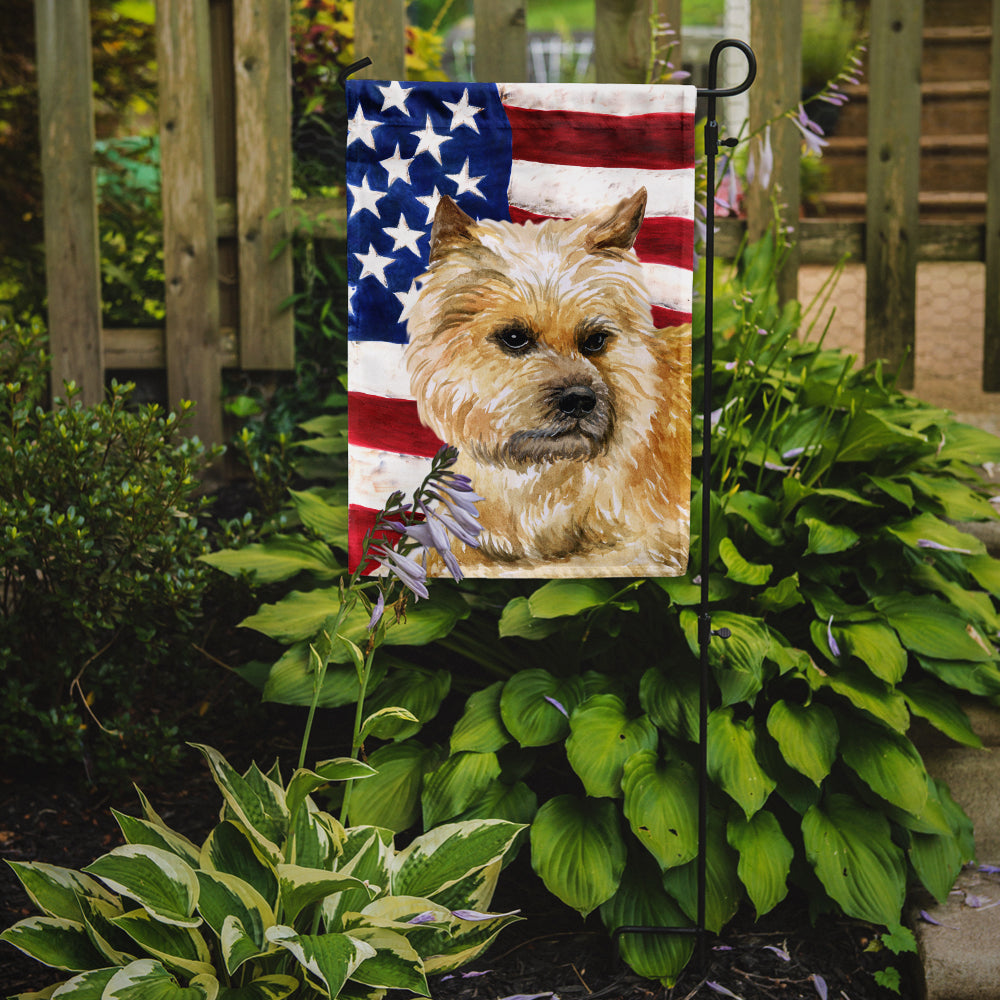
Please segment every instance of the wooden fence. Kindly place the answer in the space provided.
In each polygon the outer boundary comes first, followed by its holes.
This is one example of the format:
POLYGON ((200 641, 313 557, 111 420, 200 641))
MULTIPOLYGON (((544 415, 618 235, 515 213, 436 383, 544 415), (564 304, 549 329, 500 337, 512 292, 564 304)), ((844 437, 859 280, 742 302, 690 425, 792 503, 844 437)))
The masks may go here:
MULTIPOLYGON (((188 398, 199 403, 196 431, 205 441, 222 441, 221 369, 276 370, 293 365, 292 315, 280 307, 292 289, 291 253, 277 250, 290 236, 291 170, 288 0, 157 0, 166 287, 165 329, 105 330, 101 326, 87 0, 36 0, 50 325, 54 386, 73 378, 89 402, 100 398, 108 369, 166 369, 169 400, 188 398)), ((993 0, 987 211, 985 223, 921 223, 918 214, 920 63, 923 0, 871 0, 866 221, 802 220, 786 209, 784 221, 798 236, 781 281, 784 296, 795 295, 799 263, 835 262, 848 252, 867 269, 866 355, 898 363, 910 351, 903 384, 912 384, 917 261, 985 261, 987 270, 984 342, 984 389, 1000 391, 1000 59, 1000 0, 993 0)), ((802 0, 752 0, 750 32, 760 71, 750 94, 750 129, 799 102, 802 0)), ((595 0, 595 68, 600 82, 640 82, 648 71, 650 14, 681 24, 682 0, 595 0)), ((525 0, 474 0, 477 79, 522 81, 527 76, 525 0)), ((771 199, 798 206, 800 135, 790 123, 774 131, 775 168, 768 189, 748 192, 746 223, 726 219, 716 245, 721 254, 731 253, 746 227, 756 236, 772 218, 771 199)), ((374 60, 368 76, 405 79, 405 0, 356 0, 356 51, 374 60)), ((343 238, 345 209, 343 201, 301 205, 316 237, 343 238)))

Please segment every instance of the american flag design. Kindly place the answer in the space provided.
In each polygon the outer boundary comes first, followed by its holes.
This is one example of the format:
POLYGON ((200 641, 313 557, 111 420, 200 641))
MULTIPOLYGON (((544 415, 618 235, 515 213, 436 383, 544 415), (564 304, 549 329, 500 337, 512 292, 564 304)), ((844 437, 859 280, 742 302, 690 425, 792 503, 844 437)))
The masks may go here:
POLYGON ((420 422, 403 359, 407 338, 407 320, 428 264, 431 226, 440 197, 447 194, 471 218, 517 222, 572 218, 646 188, 649 202, 634 248, 643 269, 654 327, 676 326, 691 321, 694 220, 694 122, 696 91, 692 86, 650 85, 420 83, 352 80, 347 82, 348 340, 350 566, 358 565, 364 536, 390 493, 399 489, 410 495, 420 484, 442 442, 420 422))

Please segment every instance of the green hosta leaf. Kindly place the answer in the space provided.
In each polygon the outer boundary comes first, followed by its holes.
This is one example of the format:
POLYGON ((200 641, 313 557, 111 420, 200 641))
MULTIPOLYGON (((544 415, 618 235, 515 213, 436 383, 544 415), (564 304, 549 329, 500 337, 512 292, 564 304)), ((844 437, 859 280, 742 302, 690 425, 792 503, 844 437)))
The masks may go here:
POLYGON ((605 604, 614 596, 617 588, 608 580, 570 579, 556 579, 548 582, 532 593, 528 599, 529 609, 534 618, 547 619, 576 615, 580 613, 605 604))
POLYGON ((943 660, 968 660, 974 662, 983 662, 997 658, 995 652, 980 634, 963 616, 936 598, 928 596, 885 595, 874 598, 875 607, 884 614, 889 623, 897 632, 904 646, 918 654, 943 660))
POLYGON ((804 706, 778 699, 773 705, 767 718, 767 729, 779 745, 782 757, 791 767, 810 778, 817 787, 829 773, 836 757, 839 733, 834 713, 827 707, 817 702, 804 706))
POLYGON ((485 789, 500 775, 501 769, 495 753, 462 752, 451 756, 436 770, 426 776, 421 800, 425 828, 429 828, 456 817, 480 797, 485 789))
POLYGON ((369 762, 377 772, 375 776, 360 783, 352 789, 350 804, 351 825, 368 825, 386 828, 395 832, 401 832, 414 824, 420 816, 420 797, 425 773, 435 767, 439 759, 436 751, 425 747, 415 741, 406 741, 381 747, 369 756, 369 762))
POLYGON ((925 444, 927 439, 922 435, 893 423, 869 410, 858 413, 851 422, 838 450, 836 458, 837 462, 864 462, 879 458, 888 450, 897 446, 902 447, 925 444))
POLYGON ((927 775, 920 756, 909 739, 901 734, 879 727, 855 718, 851 720, 849 737, 841 742, 840 752, 845 762, 874 792, 906 812, 920 814, 927 799, 927 775))
POLYGON ((906 672, 907 654, 893 630, 877 622, 862 622, 833 626, 833 633, 842 651, 856 657, 866 664, 873 675, 891 685, 897 684, 906 672))
POLYGON ((285 919, 294 921, 304 908, 329 896, 350 889, 358 889, 367 890, 362 881, 350 875, 346 875, 341 872, 327 871, 280 863, 277 867, 278 873, 283 915, 285 919))
MULTIPOLYGON (((688 927, 691 923, 678 905, 662 888, 655 866, 637 857, 630 859, 617 890, 611 898, 601 905, 600 914, 606 928, 612 933, 619 927, 649 926, 658 927, 688 927)), ((620 955, 638 975, 657 980, 670 988, 690 960, 694 947, 694 935, 668 934, 645 934, 625 933, 619 939, 620 955)))
MULTIPOLYGON (((729 629, 731 634, 728 638, 714 637, 709 645, 708 657, 723 695, 723 703, 728 706, 742 701, 751 701, 763 685, 763 665, 771 646, 770 634, 761 620, 744 615, 727 612, 717 612, 712 615, 712 630, 729 629)), ((697 615, 690 611, 682 611, 680 620, 693 655, 700 656, 697 615)))
POLYGON ((911 712, 925 719, 950 738, 963 745, 976 748, 981 747, 983 742, 973 729, 968 716, 952 693, 941 685, 929 680, 911 681, 901 685, 900 689, 911 712))
POLYGON ((518 637, 533 640, 540 640, 561 630, 565 626, 557 620, 536 618, 532 615, 527 597, 516 597, 509 601, 502 612, 499 622, 498 633, 501 638, 518 637))
POLYGON ((94 947, 83 924, 69 919, 53 917, 35 916, 20 921, 0 933, 0 940, 7 942, 43 964, 59 969, 71 971, 80 971, 105 966, 105 960, 94 947))
POLYGON ((199 855, 199 848, 184 836, 158 823, 129 816, 112 809, 113 814, 127 842, 131 844, 143 844, 155 847, 171 852, 192 866, 197 866, 199 855))
POLYGON ((500 700, 501 716, 505 727, 522 746, 544 746, 563 739, 569 731, 569 716, 583 698, 584 694, 582 681, 577 677, 559 679, 543 669, 529 669, 517 673, 505 683, 500 700))
MULTIPOLYGON (((224 948, 228 972, 232 975, 243 961, 260 953, 265 950, 264 930, 275 923, 275 917, 270 905, 251 885, 233 876, 222 873, 199 871, 198 876, 200 886, 199 911, 216 935, 225 943, 224 927, 228 920, 239 921, 239 939, 249 939, 252 949, 250 955, 241 955, 234 960, 233 948, 224 948)), ((229 938, 234 935, 230 929, 229 938)))
POLYGON ((966 424, 950 421, 947 425, 943 435, 944 440, 936 455, 939 462, 959 461, 975 466, 988 462, 1000 462, 1000 440, 994 433, 966 424))
POLYGON ((712 780, 738 803, 748 818, 761 808, 776 784, 758 763, 756 752, 757 737, 753 718, 738 722, 733 717, 733 708, 713 709, 708 718, 708 773, 712 780))
POLYGON ((172 969, 183 971, 187 975, 211 975, 213 971, 210 952, 202 935, 192 928, 166 924, 150 916, 145 910, 138 909, 113 918, 112 923, 123 931, 147 952, 172 969))
POLYGON ((764 541, 770 546, 777 547, 781 545, 784 539, 779 508, 772 498, 745 490, 740 490, 725 500, 726 515, 734 515, 742 520, 764 541))
POLYGON ((927 541, 943 548, 976 555, 985 554, 985 546, 982 541, 928 513, 922 513, 916 517, 904 522, 886 527, 886 530, 910 547, 916 549, 925 549, 927 541))
POLYGON ((822 803, 810 808, 803 819, 802 828, 807 858, 827 892, 841 907, 848 916, 888 926, 899 923, 905 892, 905 867, 901 850, 892 842, 889 823, 882 814, 843 794, 832 794, 822 803))
POLYGON ((191 866, 171 852, 155 847, 128 844, 114 849, 88 866, 85 871, 98 877, 113 891, 136 901, 154 918, 164 923, 184 927, 195 927, 202 921, 195 913, 199 892, 198 880, 191 866))
POLYGON ((280 786, 266 778, 255 783, 240 775, 228 763, 220 753, 205 745, 192 744, 204 754, 217 784, 227 805, 250 833, 267 858, 275 863, 280 856, 279 846, 287 831, 288 816, 284 792, 280 786))
POLYGON ((749 820, 739 816, 730 821, 727 828, 727 841, 739 854, 737 872, 755 908, 758 919, 781 901, 788 894, 787 880, 795 850, 783 833, 775 815, 762 809, 749 820))
POLYGON ((230 821, 224 821, 215 827, 201 848, 200 869, 211 872, 219 872, 232 875, 249 884, 273 907, 277 904, 277 876, 271 863, 255 844, 244 826, 230 821))
POLYGON ((789 609, 805 602, 805 598, 801 595, 798 572, 782 579, 775 585, 766 589, 755 597, 757 607, 763 612, 778 613, 789 609))
POLYGON ((609 800, 562 795, 547 800, 538 811, 530 832, 532 865, 550 892, 585 916, 617 892, 625 866, 626 848, 620 832, 617 807, 609 800))
POLYGON ((304 525, 316 534, 325 542, 347 550, 348 510, 347 505, 336 505, 329 503, 318 493, 312 490, 298 491, 289 489, 289 493, 296 512, 304 525))
MULTIPOLYGON (((654 577, 650 582, 668 595, 672 603, 683 608, 699 604, 701 599, 701 584, 693 582, 691 575, 680 577, 654 577)), ((711 574, 708 581, 709 600, 713 602, 722 601, 733 595, 739 589, 737 584, 721 574, 711 574)), ((696 523, 692 514, 692 524, 696 523)))
POLYGON ((375 955, 365 960, 351 975, 352 980, 369 986, 390 989, 403 989, 422 996, 430 996, 421 957, 402 934, 385 928, 360 926, 351 930, 351 937, 365 942, 375 948, 375 955))
POLYGON ((503 724, 500 709, 500 697, 503 686, 503 681, 498 681, 468 697, 462 717, 456 723, 451 736, 450 747, 452 754, 461 751, 494 752, 509 743, 511 738, 503 724))
POLYGON ((260 977, 245 985, 238 987, 223 988, 219 994, 218 1000, 284 1000, 293 994, 300 984, 299 980, 287 975, 274 974, 260 977))
POLYGON ((347 934, 335 933, 316 935, 299 935, 289 926, 278 925, 267 930, 267 937, 270 942, 289 951, 312 978, 323 986, 331 997, 338 996, 343 986, 363 961, 375 957, 376 951, 371 945, 347 934))
POLYGON ((480 870, 500 861, 513 844, 522 826, 499 820, 477 820, 443 825, 420 835, 394 858, 392 877, 392 893, 419 896, 433 899, 452 885, 480 870))
POLYGON ((963 690, 975 695, 988 696, 1000 695, 1000 670, 992 663, 975 663, 967 661, 951 661, 935 659, 931 657, 918 656, 917 660, 923 669, 949 686, 963 690))
POLYGON ((102 1000, 216 1000, 219 994, 219 983, 211 974, 201 974, 192 979, 187 987, 180 986, 174 976, 157 961, 148 959, 140 959, 117 971, 108 982, 102 995, 102 1000))
POLYGON ((967 618, 985 630, 989 634, 996 635, 1000 630, 1000 619, 990 594, 981 591, 969 589, 967 585, 957 583, 947 578, 933 566, 926 562, 914 567, 911 574, 912 582, 920 586, 913 589, 924 589, 935 592, 967 618))
POLYGON ((872 676, 867 670, 843 667, 830 674, 824 674, 812 666, 807 673, 807 680, 814 689, 825 687, 848 700, 852 704, 884 722, 898 732, 905 732, 909 724, 909 714, 901 694, 883 682, 872 676))
POLYGON ((919 492, 939 506, 944 517, 954 521, 994 520, 997 514, 987 499, 968 486, 952 477, 944 476, 927 476, 917 473, 909 473, 906 478, 916 487, 919 492))
POLYGON ((625 763, 622 784, 624 795, 623 811, 635 836, 656 860, 662 870, 688 863, 698 852, 697 782, 690 766, 678 760, 660 760, 652 749, 634 753, 625 763))
POLYGON ((566 742, 567 761, 581 780, 588 796, 620 798, 623 766, 628 758, 638 750, 654 750, 658 741, 658 731, 647 715, 631 720, 626 715, 624 702, 615 695, 592 695, 573 711, 570 722, 571 733, 566 742))
POLYGON ((751 586, 762 586, 767 583, 773 571, 773 564, 756 564, 748 562, 739 552, 735 544, 727 536, 719 541, 719 554, 727 569, 727 576, 735 582, 751 586))
POLYGON ((995 597, 1000 597, 1000 560, 988 555, 981 555, 971 558, 964 559, 964 565, 979 585, 995 597))
POLYGON ((293 774, 286 791, 286 806, 290 814, 296 813, 309 795, 330 782, 370 778, 377 774, 376 769, 361 761, 348 757, 332 759, 318 763, 314 770, 300 768, 293 774))
POLYGON ((422 724, 420 719, 406 708, 395 706, 378 709, 366 717, 359 732, 359 738, 364 741, 370 736, 386 740, 398 735, 403 739, 418 731, 422 724))
POLYGON ((830 555, 845 551, 857 543, 860 536, 848 526, 831 524, 815 518, 805 517, 802 522, 808 527, 808 542, 805 555, 830 555))
POLYGON ((946 902, 964 862, 963 854, 957 838, 952 834, 928 834, 915 832, 910 834, 909 859, 921 882, 940 904, 946 902))
POLYGON ((676 739, 692 741, 697 741, 699 729, 699 679, 695 670, 686 668, 685 664, 676 664, 669 673, 657 667, 651 667, 643 675, 640 682, 639 695, 640 705, 657 726, 676 739))
MULTIPOLYGON (((271 667, 263 684, 262 700, 283 704, 309 706, 315 697, 316 675, 312 667, 309 642, 301 642, 291 645, 271 667)), ((356 702, 359 694, 359 681, 354 667, 329 664, 323 677, 316 707, 333 708, 356 702)), ((385 675, 389 658, 384 655, 375 658, 369 682, 369 688, 377 687, 385 675)), ((342 642, 335 647, 342 652, 346 648, 342 642)))
POLYGON ((526 825, 532 822, 538 807, 536 794, 523 782, 519 781, 510 785, 501 780, 497 780, 490 783, 471 804, 456 819, 465 820, 495 818, 526 825))
MULTIPOLYGON (((726 841, 726 827, 722 815, 712 811, 708 820, 706 854, 706 893, 705 926, 714 933, 719 933, 724 925, 732 918, 744 896, 744 890, 737 873, 737 857, 726 841)), ((662 879, 665 889, 679 904, 686 915, 692 920, 697 920, 698 898, 698 861, 694 860, 684 865, 670 869, 663 873, 662 879)))
POLYGON ((416 721, 385 719, 380 723, 378 738, 402 740, 417 734, 422 725, 435 717, 444 698, 450 689, 452 675, 447 671, 412 667, 394 671, 373 692, 366 702, 366 708, 372 712, 388 708, 401 708, 410 712, 416 721))
POLYGON ((206 554, 198 558, 232 576, 249 575, 255 584, 268 584, 289 579, 300 573, 308 573, 320 580, 329 580, 344 572, 343 567, 339 566, 328 545, 323 542, 313 541, 297 536, 272 535, 264 543, 252 543, 235 550, 223 550, 206 554))
POLYGON ((871 475, 864 477, 873 485, 895 501, 909 510, 914 506, 913 490, 903 482, 885 477, 871 475))
POLYGON ((95 879, 74 870, 38 862, 7 861, 36 907, 48 916, 59 917, 78 922, 84 917, 78 897, 89 896, 113 903, 116 899, 95 879))

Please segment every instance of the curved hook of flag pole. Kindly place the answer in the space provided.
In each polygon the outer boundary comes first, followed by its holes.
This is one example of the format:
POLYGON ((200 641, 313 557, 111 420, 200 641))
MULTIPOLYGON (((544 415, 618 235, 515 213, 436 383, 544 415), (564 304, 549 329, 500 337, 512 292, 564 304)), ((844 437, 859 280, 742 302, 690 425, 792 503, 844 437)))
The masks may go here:
POLYGON ((700 88, 697 96, 712 98, 735 96, 748 90, 755 80, 757 69, 756 57, 748 43, 738 39, 723 39, 714 46, 710 55, 708 71, 708 88, 700 88), (747 75, 743 82, 734 87, 717 89, 718 62, 722 52, 728 48, 736 48, 743 52, 747 60, 748 66, 747 75))
POLYGON ((346 81, 352 74, 361 70, 372 64, 372 60, 367 56, 342 68, 338 74, 337 78, 337 82, 341 89, 346 90, 346 81))

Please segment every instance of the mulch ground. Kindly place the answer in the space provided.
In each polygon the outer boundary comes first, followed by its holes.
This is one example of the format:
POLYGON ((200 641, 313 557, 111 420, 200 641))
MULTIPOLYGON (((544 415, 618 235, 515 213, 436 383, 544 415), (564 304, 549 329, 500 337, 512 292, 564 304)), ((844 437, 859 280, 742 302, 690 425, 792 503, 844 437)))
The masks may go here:
MULTIPOLYGON (((545 892, 523 855, 503 873, 493 908, 503 911, 520 908, 525 920, 503 931, 490 950, 468 968, 448 978, 431 977, 434 1000, 497 1000, 501 998, 651 1000, 687 1000, 731 996, 754 1000, 828 997, 832 1000, 884 1000, 893 996, 875 983, 873 973, 893 964, 903 972, 902 997, 919 994, 904 963, 885 952, 866 950, 873 941, 872 929, 858 922, 825 918, 812 927, 802 901, 788 901, 756 925, 750 914, 740 914, 720 937, 705 941, 705 969, 689 968, 672 990, 636 976, 618 960, 595 915, 585 922, 545 892)), ((122 842, 110 807, 136 815, 140 812, 134 794, 124 791, 111 796, 88 789, 69 776, 7 775, 0 779, 0 859, 36 860, 78 869, 122 842)), ((154 806, 168 824, 197 840, 206 834, 218 816, 219 796, 200 758, 192 753, 192 766, 148 793, 154 806)), ((6 944, 0 944, 0 996, 41 988, 61 978, 6 944)), ((0 865, 0 927, 8 926, 34 912, 8 866, 0 865)), ((220 746, 238 763, 239 746, 220 746)))

